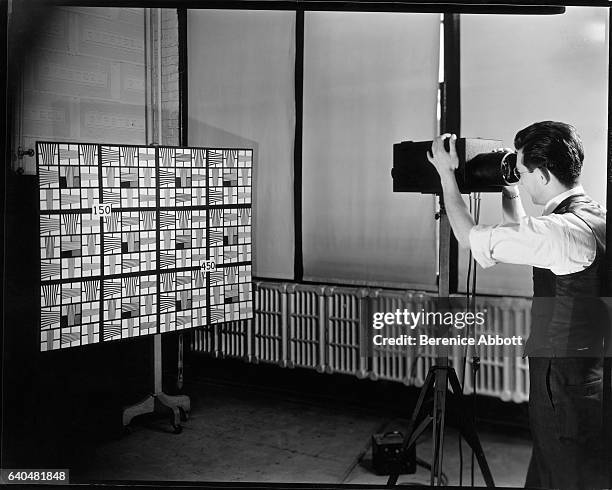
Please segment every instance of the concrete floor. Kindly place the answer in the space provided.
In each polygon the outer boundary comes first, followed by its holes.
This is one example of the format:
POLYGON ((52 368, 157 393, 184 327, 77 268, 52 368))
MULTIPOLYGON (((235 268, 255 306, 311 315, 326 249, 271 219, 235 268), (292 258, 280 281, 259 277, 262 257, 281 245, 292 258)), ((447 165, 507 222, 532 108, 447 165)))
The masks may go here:
MULTIPOLYGON (((192 412, 180 435, 171 434, 167 418, 145 416, 135 422, 131 433, 117 440, 103 441, 93 447, 86 463, 71 470, 71 481, 131 480, 146 481, 247 482, 385 484, 387 477, 375 475, 370 469, 371 459, 370 438, 373 433, 405 426, 407 420, 390 420, 370 411, 363 411, 356 408, 311 403, 274 394, 248 391, 216 385, 198 384, 187 389, 192 399, 192 412)), ((523 438, 480 431, 480 436, 497 486, 519 487, 523 485, 530 453, 530 442, 523 438)), ((449 428, 446 433, 443 468, 450 485, 459 485, 459 461, 457 432, 449 428)), ((417 444, 417 457, 427 461, 431 460, 431 433, 427 432, 417 444)), ((399 483, 429 483, 429 471, 420 467, 415 475, 401 475, 399 483)), ((470 452, 464 442, 464 485, 469 484, 470 452)), ((476 468, 476 485, 482 484, 480 473, 476 468)))

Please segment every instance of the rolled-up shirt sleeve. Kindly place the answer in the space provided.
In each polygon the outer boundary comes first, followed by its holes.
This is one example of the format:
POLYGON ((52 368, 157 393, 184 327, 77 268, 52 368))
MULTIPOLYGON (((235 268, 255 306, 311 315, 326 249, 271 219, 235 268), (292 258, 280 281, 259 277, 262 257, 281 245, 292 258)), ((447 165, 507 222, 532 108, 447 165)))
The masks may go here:
POLYGON ((469 238, 471 250, 474 258, 484 269, 499 263, 506 263, 531 266, 549 269, 558 274, 578 271, 589 265, 594 258, 595 242, 590 230, 576 216, 549 215, 540 217, 523 216, 518 223, 506 223, 498 225, 475 225, 470 231, 469 238))
POLYGON ((498 263, 492 258, 491 249, 491 235, 496 226, 486 225, 475 225, 470 229, 469 237, 470 247, 474 258, 481 267, 488 268, 498 263))

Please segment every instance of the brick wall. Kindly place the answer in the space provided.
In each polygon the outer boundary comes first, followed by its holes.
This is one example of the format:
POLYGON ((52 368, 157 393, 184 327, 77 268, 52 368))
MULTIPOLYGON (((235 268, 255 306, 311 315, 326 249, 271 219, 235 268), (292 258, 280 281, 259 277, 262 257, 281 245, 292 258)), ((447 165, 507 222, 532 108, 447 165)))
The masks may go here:
POLYGON ((176 9, 161 9, 162 21, 162 38, 161 45, 162 75, 161 92, 162 114, 162 136, 164 144, 179 145, 179 97, 178 54, 178 21, 176 9))
MULTIPOLYGON (((23 69, 21 90, 14 96, 16 122, 13 146, 34 149, 36 141, 58 141, 127 144, 145 144, 145 74, 144 9, 124 8, 53 7, 44 10, 44 21, 32 27, 29 36, 32 52, 20 60, 19 66, 23 69)), ((36 170, 35 158, 27 156, 13 162, 14 168, 21 168, 26 174, 34 174, 36 170)))
POLYGON ((152 142, 168 145, 179 145, 179 91, 178 68, 178 18, 176 9, 151 9, 152 54, 151 59, 151 67, 153 103, 153 113, 151 119, 153 126, 152 142), (159 122, 161 116, 161 141, 159 141, 159 122), (158 108, 158 104, 161 104, 161 115, 158 108), (158 31, 161 24, 161 37, 158 31))
MULTIPOLYGON (((121 8, 53 7, 44 13, 46 21, 33 31, 32 53, 19 64, 23 68, 22 85, 15 97, 15 130, 13 146, 34 149, 36 140, 138 144, 179 145, 178 20, 176 9, 150 9, 150 41, 145 36, 145 9, 121 8), (149 72, 151 96, 146 98, 147 74, 149 72), (161 142, 157 128, 161 118, 161 142), (146 51, 151 65, 148 71, 146 51), (161 36, 158 32, 161 18, 161 36)), ((30 175, 36 172, 35 158, 27 156, 21 159, 14 158, 12 164, 15 169, 20 168, 30 175)))

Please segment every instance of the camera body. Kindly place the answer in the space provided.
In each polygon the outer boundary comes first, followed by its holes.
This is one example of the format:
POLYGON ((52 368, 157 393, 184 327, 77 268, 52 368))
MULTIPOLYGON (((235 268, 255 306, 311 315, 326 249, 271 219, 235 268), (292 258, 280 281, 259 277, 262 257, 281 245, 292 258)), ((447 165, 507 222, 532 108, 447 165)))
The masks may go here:
MULTIPOLYGON (((502 141, 476 138, 458 138, 456 142, 456 148, 459 161, 459 166, 455 173, 459 189, 462 193, 481 192, 500 192, 503 186, 510 185, 517 183, 520 177, 516 170, 516 154, 512 152, 494 151, 501 147, 502 141)), ((394 192, 419 192, 425 194, 441 194, 442 190, 439 176, 435 168, 427 159, 427 152, 431 149, 432 141, 424 141, 418 142, 406 141, 394 144, 392 177, 394 192)), ((449 142, 447 138, 445 145, 447 151, 449 142)))

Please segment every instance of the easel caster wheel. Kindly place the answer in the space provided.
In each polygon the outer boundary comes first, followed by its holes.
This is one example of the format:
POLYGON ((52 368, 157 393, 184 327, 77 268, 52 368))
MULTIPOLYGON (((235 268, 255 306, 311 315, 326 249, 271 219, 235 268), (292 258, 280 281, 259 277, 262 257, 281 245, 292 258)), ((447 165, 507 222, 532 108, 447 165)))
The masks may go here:
POLYGON ((173 433, 175 434, 179 434, 181 433, 183 429, 181 425, 174 425, 173 423, 173 433))
POLYGON ((188 420, 189 413, 182 408, 183 407, 177 407, 179 408, 180 415, 180 419, 183 423, 184 422, 188 420))

